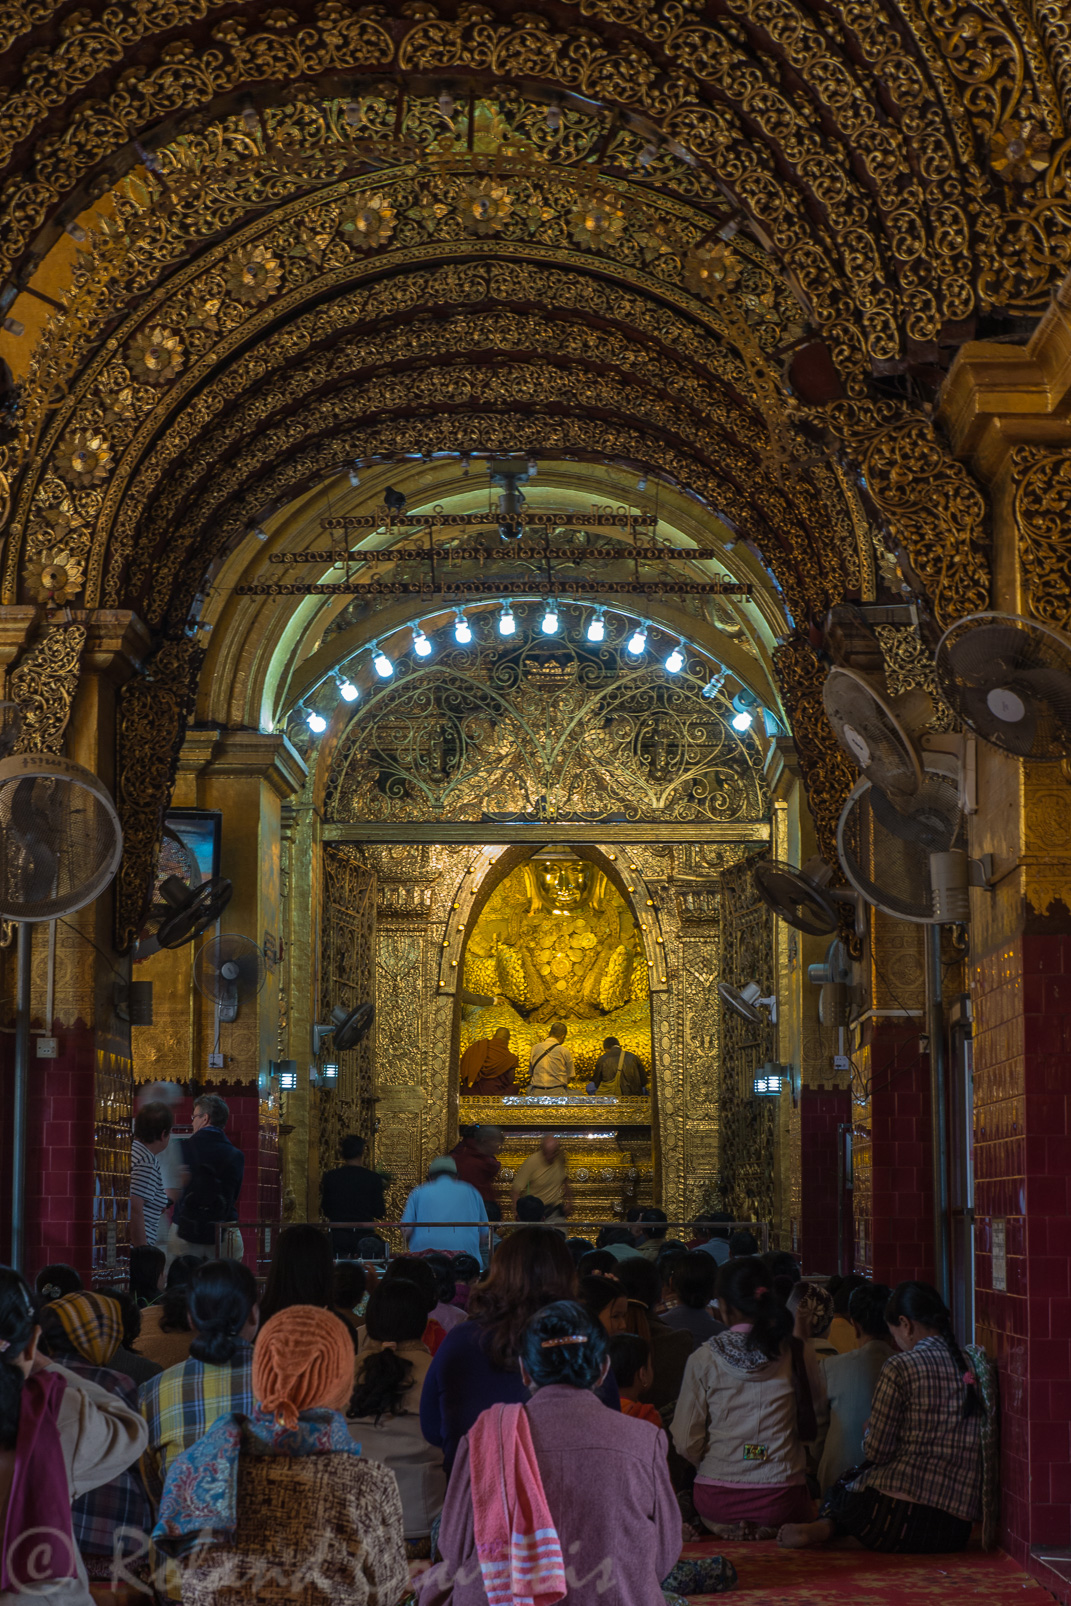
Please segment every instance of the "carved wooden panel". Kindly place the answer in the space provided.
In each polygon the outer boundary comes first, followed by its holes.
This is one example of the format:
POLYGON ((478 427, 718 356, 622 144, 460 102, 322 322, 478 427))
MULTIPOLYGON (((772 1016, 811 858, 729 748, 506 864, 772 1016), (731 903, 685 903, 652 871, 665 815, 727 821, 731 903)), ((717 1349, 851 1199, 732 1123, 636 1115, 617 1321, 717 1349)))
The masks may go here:
MULTIPOLYGON (((772 1222, 774 1210, 775 1132, 776 1100, 754 1096, 753 1078, 764 1061, 775 1057, 775 1032, 768 1023, 750 1024, 727 1009, 721 1016, 720 1157, 725 1206, 736 1218, 772 1222)), ((774 990, 773 916, 754 892, 750 870, 758 855, 722 871, 722 927, 721 978, 739 989, 756 980, 766 995, 774 990)))

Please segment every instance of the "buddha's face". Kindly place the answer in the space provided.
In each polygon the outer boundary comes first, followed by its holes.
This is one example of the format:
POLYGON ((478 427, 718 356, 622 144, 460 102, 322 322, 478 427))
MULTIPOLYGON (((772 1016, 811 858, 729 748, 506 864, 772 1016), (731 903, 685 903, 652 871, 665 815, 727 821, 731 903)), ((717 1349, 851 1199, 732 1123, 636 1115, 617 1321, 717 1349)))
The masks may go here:
POLYGON ((544 906, 556 911, 572 911, 585 905, 591 897, 594 881, 594 869, 589 863, 579 860, 535 860, 534 867, 537 891, 544 906))

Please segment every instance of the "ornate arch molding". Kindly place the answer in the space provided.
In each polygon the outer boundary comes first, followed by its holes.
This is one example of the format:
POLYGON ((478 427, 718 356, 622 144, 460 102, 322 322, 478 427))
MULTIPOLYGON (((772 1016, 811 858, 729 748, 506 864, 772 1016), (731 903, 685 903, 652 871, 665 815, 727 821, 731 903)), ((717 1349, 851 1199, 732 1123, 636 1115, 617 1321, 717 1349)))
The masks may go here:
POLYGON ((460 6, 446 18, 429 4, 409 13, 299 0, 286 12, 264 0, 233 7, 222 21, 212 0, 177 0, 156 17, 145 7, 115 5, 87 26, 43 0, 16 0, 6 33, 8 75, 22 81, 8 101, 0 152, 10 174, 0 204, 0 239, 9 265, 27 250, 36 231, 96 172, 133 161, 130 143, 250 91, 272 98, 279 82, 321 96, 337 83, 420 74, 584 96, 616 118, 637 119, 710 163, 720 182, 766 233, 827 310, 844 316, 842 356, 862 343, 877 357, 898 354, 903 338, 933 340, 943 322, 968 317, 976 302, 972 257, 980 259, 982 288, 998 302, 1038 299, 1071 221, 1053 200, 1061 191, 1065 133, 1055 70, 1067 81, 1066 45, 1046 6, 1041 40, 1022 9, 1000 3, 953 13, 925 1, 836 7, 825 29, 808 7, 783 0, 740 0, 694 10, 642 0, 568 0, 578 22, 511 12, 506 2, 460 6), (1029 159, 1025 183, 1001 186, 989 164, 1008 174, 1010 124, 1025 125, 1029 159), (1018 267, 1007 246, 1041 232, 1018 267), (29 30, 51 17, 58 23, 46 44, 29 30))

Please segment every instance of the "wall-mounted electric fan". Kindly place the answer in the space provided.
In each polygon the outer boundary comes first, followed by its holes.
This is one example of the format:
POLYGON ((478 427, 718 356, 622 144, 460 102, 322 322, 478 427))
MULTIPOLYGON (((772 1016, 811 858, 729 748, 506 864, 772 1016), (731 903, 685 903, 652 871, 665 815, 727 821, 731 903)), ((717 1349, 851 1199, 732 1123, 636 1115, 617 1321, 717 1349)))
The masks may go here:
POLYGON ((947 630, 936 648, 936 668, 941 691, 966 726, 988 743, 1020 758, 1053 762, 1071 755, 1071 638, 1035 621, 1014 615, 979 613, 959 620, 947 630))
POLYGON ((723 981, 718 981, 717 988, 719 998, 725 1007, 750 1024, 776 1023, 776 995, 763 996, 761 986, 753 981, 740 990, 723 981), (769 1010, 768 1018, 759 1012, 761 1006, 769 1010))
MULTIPOLYGON (((0 916, 18 924, 14 1074, 11 1104, 12 1152, 11 1265, 22 1267, 25 1199, 26 1110, 29 1079, 33 924, 62 919, 95 900, 113 880, 122 854, 122 829, 109 793, 94 774, 72 761, 49 754, 11 754, 22 722, 16 705, 0 703, 0 789, 0 916)), ((46 1013, 50 1030, 52 1009, 50 984, 46 1013)))
POLYGON ((194 961, 193 976, 198 990, 216 1006, 219 1022, 234 1022, 240 1007, 258 994, 266 979, 267 967, 260 947, 250 938, 237 933, 227 933, 206 942, 198 952, 194 961))
POLYGON ((331 1036, 335 1053, 342 1053, 358 1046, 369 1033, 374 1023, 375 1015, 375 1005, 366 1001, 349 1010, 338 1004, 332 1009, 330 1021, 323 1023, 316 1023, 313 1028, 313 1053, 318 1057, 323 1038, 331 1036))
POLYGON ((789 925, 810 935, 825 935, 833 933, 840 923, 835 897, 826 889, 832 873, 820 858, 809 860, 803 871, 783 861, 761 860, 752 869, 752 880, 757 894, 769 908, 789 925))
POLYGON ((882 790, 865 779, 856 784, 845 805, 838 823, 838 854, 847 879, 867 902, 897 919, 926 924, 968 921, 970 868, 960 787, 953 777, 927 770, 910 812, 895 809, 882 790))
POLYGON ((49 754, 22 754, 0 759, 0 917, 13 921, 38 922, 61 918, 93 901, 113 881, 122 853, 122 834, 118 816, 106 787, 91 772, 69 760, 49 754))
POLYGON ((823 704, 839 744, 858 766, 865 779, 880 787, 894 807, 909 810, 923 782, 923 763, 914 738, 933 716, 933 701, 925 691, 911 690, 896 698, 886 698, 865 677, 849 669, 834 668, 823 684, 823 704))

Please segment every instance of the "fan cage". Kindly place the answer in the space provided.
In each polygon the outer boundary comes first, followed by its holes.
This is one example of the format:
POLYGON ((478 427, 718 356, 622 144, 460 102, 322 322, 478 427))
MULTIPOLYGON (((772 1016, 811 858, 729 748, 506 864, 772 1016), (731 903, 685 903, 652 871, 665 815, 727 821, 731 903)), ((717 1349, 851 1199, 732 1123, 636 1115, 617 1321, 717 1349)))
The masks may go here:
POLYGON ((113 880, 122 855, 122 833, 118 817, 107 789, 91 772, 73 762, 48 755, 22 755, 0 761, 0 918, 29 923, 39 923, 63 917, 94 901, 113 880))
POLYGON ((965 616, 946 631, 936 650, 936 669, 940 690, 967 727, 991 745, 1017 757, 1043 762, 1057 762, 1071 754, 1071 639, 1037 621, 1010 614, 984 613, 965 616), (999 689, 1012 691, 1025 707, 1022 719, 1002 720, 988 702, 989 694, 999 689))
POLYGON ((918 924, 938 924, 931 887, 930 854, 967 846, 955 783, 929 770, 914 811, 901 816, 869 781, 860 781, 850 794, 838 822, 837 841, 839 859, 849 883, 869 903, 896 919, 918 924), (895 821, 896 829, 890 829, 889 820, 895 821))
POLYGON ((839 928, 839 915, 835 905, 826 892, 814 884, 801 870, 786 862, 769 859, 760 861, 752 870, 753 885, 759 897, 773 913, 790 925, 808 935, 830 935, 839 928))

